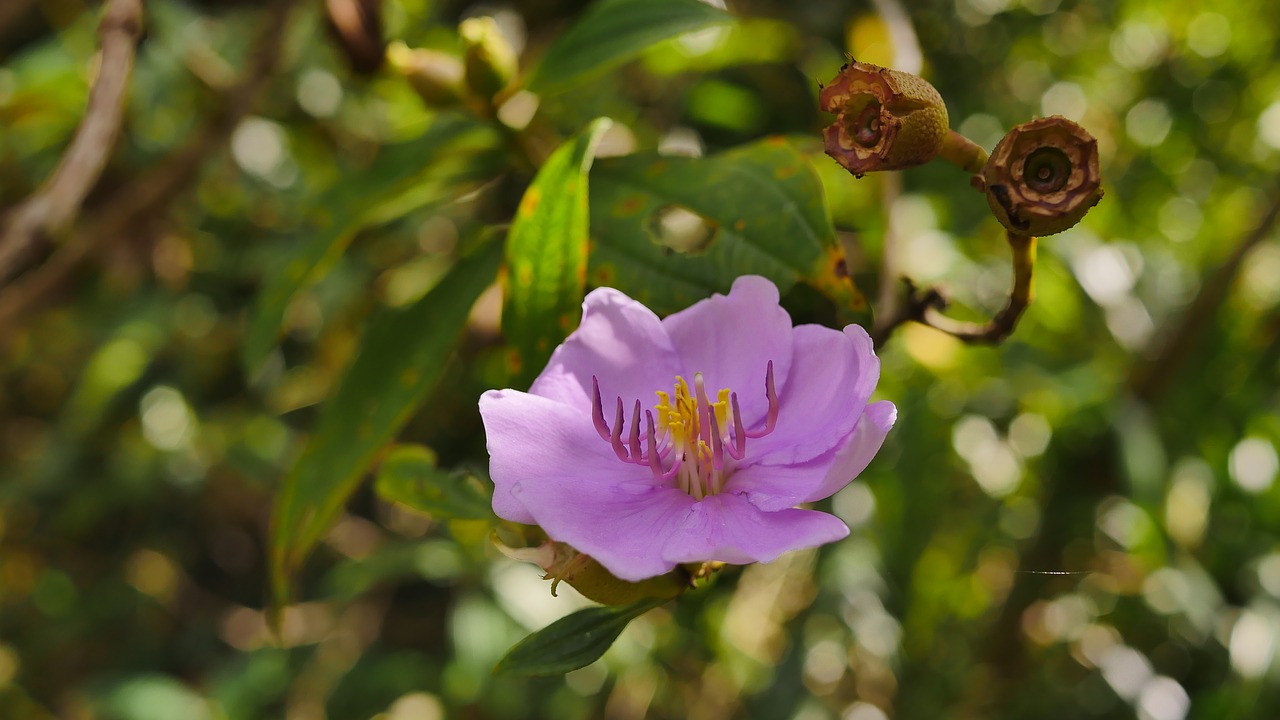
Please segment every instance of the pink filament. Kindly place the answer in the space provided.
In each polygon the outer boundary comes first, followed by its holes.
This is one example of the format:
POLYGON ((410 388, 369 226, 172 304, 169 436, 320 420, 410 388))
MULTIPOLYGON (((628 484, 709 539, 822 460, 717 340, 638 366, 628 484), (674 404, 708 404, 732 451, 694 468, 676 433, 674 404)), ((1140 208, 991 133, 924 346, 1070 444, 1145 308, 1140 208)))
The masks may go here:
POLYGON ((641 402, 637 399, 632 410, 629 432, 626 428, 626 415, 622 398, 616 397, 614 424, 611 429, 605 418, 598 378, 592 377, 592 421, 598 435, 611 446, 616 456, 624 462, 648 466, 654 478, 665 483, 676 478, 686 460, 693 459, 692 477, 680 480, 681 488, 698 499, 720 491, 723 485, 726 453, 735 461, 745 458, 747 439, 764 437, 773 431, 777 423, 780 407, 774 380, 773 363, 769 360, 766 371, 765 390, 768 406, 764 429, 755 432, 744 429, 737 392, 730 393, 731 418, 723 436, 718 418, 706 393, 704 381, 700 373, 696 374, 694 384, 699 426, 697 442, 710 450, 709 464, 697 446, 674 454, 670 468, 663 470, 664 452, 675 446, 661 447, 652 411, 644 410, 644 428, 641 424, 641 402), (624 431, 628 439, 623 440, 624 431))

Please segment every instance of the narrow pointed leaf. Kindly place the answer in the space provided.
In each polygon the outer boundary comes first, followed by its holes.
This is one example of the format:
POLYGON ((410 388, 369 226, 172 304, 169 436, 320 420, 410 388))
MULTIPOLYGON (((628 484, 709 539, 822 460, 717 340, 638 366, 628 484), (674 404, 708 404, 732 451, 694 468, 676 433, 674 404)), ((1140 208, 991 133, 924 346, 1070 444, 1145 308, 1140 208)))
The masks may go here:
POLYGON ((647 48, 661 41, 688 32, 733 21, 731 16, 699 0, 603 0, 592 5, 579 22, 570 28, 551 45, 527 84, 532 91, 543 93, 563 89, 582 77, 611 67, 634 57, 647 48))
POLYGON ((337 261, 360 229, 389 221, 418 209, 455 198, 498 172, 502 161, 496 134, 472 119, 448 114, 440 118, 419 137, 406 143, 384 147, 370 167, 351 173, 318 198, 310 213, 314 218, 309 238, 297 256, 268 276, 253 308, 242 349, 242 364, 252 376, 275 347, 289 303, 297 292, 320 278, 337 261))
POLYGON ((611 646, 630 621, 667 601, 662 599, 647 599, 629 605, 592 607, 573 613, 530 635, 515 645, 497 665, 494 672, 533 676, 546 676, 563 674, 586 666, 601 657, 611 646))
POLYGON ((433 290, 409 307, 381 311, 370 320, 356 357, 327 403, 321 408, 316 427, 279 492, 274 509, 271 552, 272 581, 278 603, 287 602, 289 576, 301 566, 311 549, 331 524, 378 453, 402 427, 440 378, 447 360, 462 333, 469 311, 479 295, 495 278, 500 260, 500 246, 495 242, 474 256, 461 260, 433 290))
POLYGON ((464 472, 451 472, 438 467, 435 453, 429 448, 418 445, 404 445, 391 450, 381 462, 374 490, 380 496, 441 520, 458 519, 480 520, 493 518, 490 498, 484 486, 473 476, 464 472))
POLYGON ((600 117, 581 133, 558 148, 547 161, 523 196, 508 237, 507 252, 509 274, 507 301, 503 315, 504 334, 519 355, 519 363, 525 375, 542 367, 554 347, 574 328, 585 291, 588 236, 588 199, 587 176, 599 138, 612 122, 600 117))

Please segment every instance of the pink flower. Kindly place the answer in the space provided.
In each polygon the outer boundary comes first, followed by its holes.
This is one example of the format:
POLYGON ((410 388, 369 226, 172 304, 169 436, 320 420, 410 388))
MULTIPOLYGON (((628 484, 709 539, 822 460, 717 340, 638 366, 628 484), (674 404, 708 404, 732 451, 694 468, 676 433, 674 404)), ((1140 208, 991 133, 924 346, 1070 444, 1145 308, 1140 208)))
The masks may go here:
POLYGON ((834 495, 869 464, 897 417, 891 402, 867 403, 880 374, 868 333, 854 324, 841 331, 815 325, 793 326, 774 285, 763 277, 739 277, 728 296, 716 295, 664 319, 615 289, 599 288, 586 297, 581 325, 557 350, 528 393, 511 390, 486 391, 479 403, 487 435, 494 510, 502 519, 541 526, 549 536, 591 556, 620 579, 635 581, 662 574, 682 563, 717 561, 739 564, 772 561, 784 552, 843 539, 850 531, 836 516, 795 506, 834 495))

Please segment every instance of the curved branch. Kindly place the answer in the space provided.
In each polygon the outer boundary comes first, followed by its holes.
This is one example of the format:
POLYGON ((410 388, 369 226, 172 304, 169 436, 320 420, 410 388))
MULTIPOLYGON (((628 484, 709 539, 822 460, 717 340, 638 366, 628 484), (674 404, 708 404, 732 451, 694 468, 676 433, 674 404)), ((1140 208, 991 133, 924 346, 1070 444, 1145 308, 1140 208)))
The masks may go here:
POLYGON ((981 324, 955 320, 942 314, 949 302, 939 288, 918 289, 912 281, 904 278, 903 282, 907 286, 906 300, 896 306, 894 315, 885 317, 883 325, 878 325, 872 336, 876 347, 880 347, 898 326, 913 321, 929 326, 967 343, 976 344, 1000 344, 1014 331, 1020 318, 1033 299, 1034 264, 1036 252, 1036 238, 1006 231, 1006 235, 1011 249, 1014 272, 1013 285, 1005 306, 989 322, 981 324))
POLYGON ((99 244, 114 242, 129 235, 129 229, 141 220, 157 216, 195 181, 206 160, 225 146, 236 126, 250 110, 268 82, 278 62, 290 13, 297 0, 276 0, 255 45, 251 60, 239 83, 226 92, 222 104, 190 142, 171 153, 154 168, 122 186, 102 203, 102 210, 69 239, 46 262, 0 293, 0 342, 23 318, 56 290, 92 253, 99 244))
POLYGON ((89 94, 84 119, 53 173, 43 186, 12 211, 0 240, 0 284, 17 274, 23 261, 44 242, 70 228, 86 197, 103 172, 120 131, 138 42, 142 31, 143 13, 141 0, 109 0, 99 26, 101 51, 97 77, 89 94))

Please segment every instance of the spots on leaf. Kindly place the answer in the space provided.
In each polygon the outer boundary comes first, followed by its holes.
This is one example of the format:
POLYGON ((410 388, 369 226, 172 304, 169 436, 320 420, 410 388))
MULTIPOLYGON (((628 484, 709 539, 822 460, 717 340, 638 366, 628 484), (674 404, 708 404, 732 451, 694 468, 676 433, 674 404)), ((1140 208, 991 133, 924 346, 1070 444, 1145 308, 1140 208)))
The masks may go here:
POLYGON ((525 217, 533 215, 540 201, 541 191, 536 187, 529 187, 522 199, 518 210, 518 214, 525 217))

